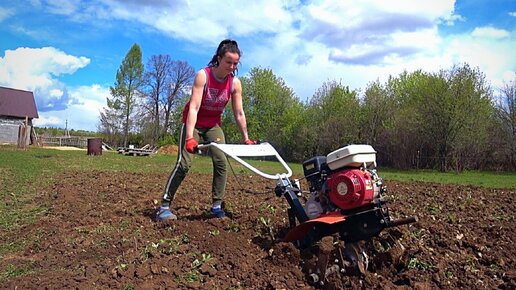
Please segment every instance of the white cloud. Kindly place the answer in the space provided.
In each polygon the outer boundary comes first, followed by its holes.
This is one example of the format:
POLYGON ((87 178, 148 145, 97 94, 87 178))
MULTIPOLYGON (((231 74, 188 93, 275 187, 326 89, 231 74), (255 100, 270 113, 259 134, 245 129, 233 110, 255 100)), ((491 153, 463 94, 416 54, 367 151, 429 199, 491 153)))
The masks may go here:
POLYGON ((5 50, 5 57, 0 57, 0 84, 9 87, 33 91, 39 111, 44 111, 49 109, 56 110, 65 108, 69 103, 66 85, 59 81, 57 77, 64 74, 72 74, 79 69, 88 65, 90 61, 88 58, 69 55, 53 47, 33 48, 20 47, 14 50, 5 50))
POLYGON ((410 71, 420 69, 436 70, 449 68, 452 59, 440 49, 444 42, 438 31, 438 26, 442 21, 461 18, 454 14, 454 1, 436 1, 422 4, 403 1, 314 1, 301 9, 289 30, 265 39, 247 51, 244 61, 252 60, 251 66, 269 67, 286 81, 287 85, 293 88, 302 100, 306 100, 326 81, 334 80, 339 81, 353 89, 364 89, 367 83, 378 79, 385 82, 390 75, 395 76, 405 70, 410 71))
POLYGON ((509 12, 508 14, 513 17, 516 17, 516 12, 509 12))
POLYGON ((49 92, 49 93, 51 97, 55 97, 60 98, 62 95, 63 97, 64 92, 62 90, 56 89, 51 89, 49 92))
POLYGON ((49 0, 51 1, 46 1, 47 8, 50 12, 61 15, 71 15, 75 13, 79 8, 80 2, 82 1, 78 0, 49 0))
POLYGON ((28 36, 33 39, 37 39, 41 40, 48 39, 53 36, 43 29, 38 28, 34 29, 30 29, 18 24, 12 24, 9 26, 12 31, 19 35, 24 35, 28 36))
POLYGON ((54 116, 48 116, 47 117, 45 113, 39 113, 39 118, 33 120, 34 126, 41 127, 61 127, 60 125, 64 123, 64 122, 61 118, 54 116))
POLYGON ((21 48, 14 50, 7 50, 4 57, 0 57, 0 85, 15 88, 33 91, 34 93, 40 117, 34 121, 37 126, 65 127, 65 122, 68 122, 68 128, 83 129, 95 131, 99 117, 99 111, 106 106, 106 98, 109 94, 109 89, 96 84, 74 87, 70 87, 61 82, 58 77, 65 74, 73 74, 78 70, 87 66, 90 62, 89 58, 74 56, 52 47, 36 48, 21 48))
POLYGON ((298 5, 298 1, 263 0, 251 1, 228 1, 222 2, 214 0, 198 1, 166 1, 162 0, 142 1, 100 0, 84 3, 78 0, 61 0, 57 1, 45 1, 44 10, 51 13, 68 16, 70 20, 91 24, 100 21, 124 20, 133 23, 142 23, 171 37, 194 42, 213 44, 228 36, 244 36, 256 33, 276 33, 290 26, 294 14, 289 10, 294 6, 298 5), (227 11, 227 13, 217 13, 221 11, 227 11))
POLYGON ((472 35, 472 36, 479 37, 491 38, 498 39, 505 38, 509 36, 510 36, 510 32, 506 30, 493 27, 478 27, 473 30, 472 35))
POLYGON ((63 110, 55 111, 39 112, 40 118, 35 120, 35 126, 59 127, 64 128, 66 124, 69 129, 96 131, 99 120, 99 113, 106 105, 106 98, 110 96, 109 88, 103 87, 97 84, 86 86, 72 87, 67 90, 71 100, 69 105, 63 110))
POLYGON ((439 42, 437 29, 440 22, 453 16, 454 1, 437 1, 425 3, 401 1, 335 1, 327 0, 312 3, 305 8, 301 23, 300 36, 308 41, 314 41, 322 43, 331 48, 330 60, 346 64, 362 64, 367 65, 384 63, 398 57, 408 57, 432 47, 439 42))
POLYGON ((364 89, 368 83, 377 79, 384 82, 391 76, 395 76, 404 71, 412 71, 420 69, 431 72, 449 69, 454 65, 466 63, 481 70, 493 86, 499 86, 510 77, 514 78, 514 70, 516 63, 516 55, 512 52, 516 44, 510 32, 492 27, 488 29, 477 29, 475 33, 441 35, 439 25, 448 21, 465 20, 454 12, 454 1, 440 1, 434 6, 434 2, 428 2, 428 6, 405 1, 361 1, 352 3, 347 1, 320 1, 308 5, 299 17, 300 29, 276 35, 254 48, 245 55, 245 59, 252 59, 255 65, 272 68, 305 101, 326 81, 331 80, 339 81, 353 89, 364 89))
POLYGON ((509 71, 513 73, 516 65, 516 56, 514 53, 514 47, 516 47, 516 41, 512 38, 497 38, 493 39, 488 37, 481 38, 465 34, 451 36, 446 39, 446 44, 444 54, 450 55, 455 63, 467 63, 474 67, 478 67, 482 71, 495 87, 500 87, 506 79, 509 71))
POLYGON ((15 13, 13 9, 6 8, 4 7, 0 7, 0 22, 2 22, 7 19, 14 15, 14 13, 15 13))

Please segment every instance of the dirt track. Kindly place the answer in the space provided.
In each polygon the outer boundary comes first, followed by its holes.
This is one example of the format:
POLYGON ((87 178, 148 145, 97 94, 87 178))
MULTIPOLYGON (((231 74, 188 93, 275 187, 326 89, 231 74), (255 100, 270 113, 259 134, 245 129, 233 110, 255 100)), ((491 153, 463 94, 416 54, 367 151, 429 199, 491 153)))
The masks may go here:
MULTIPOLYGON (((177 195, 174 208, 180 219, 172 223, 158 223, 152 220, 166 175, 93 172, 73 172, 60 177, 52 187, 41 189, 40 202, 52 208, 38 222, 5 239, 4 244, 21 240, 30 241, 22 252, 3 257, 0 262, 0 269, 16 268, 29 269, 29 274, 0 281, 0 288, 15 289, 166 289, 315 289, 308 282, 306 269, 306 255, 288 243, 280 242, 287 228, 286 200, 275 196, 272 190, 274 183, 254 176, 245 176, 237 183, 234 176, 229 176, 226 207, 229 218, 212 220, 208 214, 211 194, 200 191, 211 186, 211 175, 189 175, 177 195)), ((333 276, 324 287, 329 289, 516 289, 515 204, 515 192, 508 190, 491 190, 472 187, 406 183, 387 181, 392 217, 419 216, 419 223, 386 231, 382 234, 396 237, 405 248, 403 254, 395 259, 388 254, 371 258, 369 273, 364 276, 343 277, 333 276)))

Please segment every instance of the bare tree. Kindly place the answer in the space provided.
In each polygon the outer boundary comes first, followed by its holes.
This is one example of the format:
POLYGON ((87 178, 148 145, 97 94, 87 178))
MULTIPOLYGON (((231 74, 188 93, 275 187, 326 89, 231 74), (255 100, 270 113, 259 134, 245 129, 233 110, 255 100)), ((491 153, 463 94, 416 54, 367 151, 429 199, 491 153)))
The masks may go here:
POLYGON ((506 166, 513 171, 516 166, 516 76, 515 79, 509 83, 505 83, 500 91, 502 94, 496 104, 496 115, 502 134, 495 139, 504 144, 498 144, 497 149, 502 156, 501 160, 505 160, 506 166))
POLYGON ((160 107, 162 100, 167 99, 168 91, 171 85, 171 80, 172 76, 171 74, 173 62, 172 58, 168 55, 160 55, 152 55, 147 64, 145 76, 145 80, 148 91, 146 95, 146 99, 145 104, 151 116, 152 128, 152 138, 155 143, 161 136, 161 127, 160 118, 161 112, 160 107))
POLYGON ((501 102, 499 107, 501 116, 506 123, 512 136, 512 140, 515 141, 511 143, 516 146, 516 82, 516 78, 509 84, 505 84, 502 90, 504 100, 501 102))
POLYGON ((100 112, 100 122, 98 126, 97 131, 104 134, 104 142, 105 142, 113 146, 121 145, 123 128, 122 124, 120 121, 120 116, 118 116, 111 110, 105 110, 100 112))
POLYGON ((169 85, 167 88, 167 92, 166 97, 163 102, 164 114, 164 118, 163 129, 161 133, 161 136, 165 135, 169 129, 171 117, 174 107, 175 102, 179 96, 180 97, 187 87, 189 87, 193 81, 195 74, 194 68, 185 61, 172 61, 170 71, 170 80, 169 85))

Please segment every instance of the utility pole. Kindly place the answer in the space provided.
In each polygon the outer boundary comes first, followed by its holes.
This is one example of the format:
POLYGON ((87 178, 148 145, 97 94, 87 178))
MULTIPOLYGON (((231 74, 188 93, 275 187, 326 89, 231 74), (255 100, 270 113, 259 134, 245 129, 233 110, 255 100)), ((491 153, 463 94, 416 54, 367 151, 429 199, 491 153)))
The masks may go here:
POLYGON ((65 125, 65 137, 70 137, 69 132, 67 126, 67 124, 68 122, 66 118, 65 125))

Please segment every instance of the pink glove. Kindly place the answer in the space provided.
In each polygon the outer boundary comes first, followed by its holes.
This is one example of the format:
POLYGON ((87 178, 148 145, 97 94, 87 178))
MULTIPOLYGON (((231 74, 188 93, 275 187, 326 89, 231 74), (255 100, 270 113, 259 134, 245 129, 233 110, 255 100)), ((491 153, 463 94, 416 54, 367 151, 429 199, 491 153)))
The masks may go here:
POLYGON ((187 152, 194 154, 195 152, 195 150, 198 145, 198 143, 196 139, 194 138, 190 138, 186 140, 186 144, 185 145, 187 152))
POLYGON ((248 139, 243 142, 247 145, 252 145, 257 144, 257 142, 253 140, 248 139))

